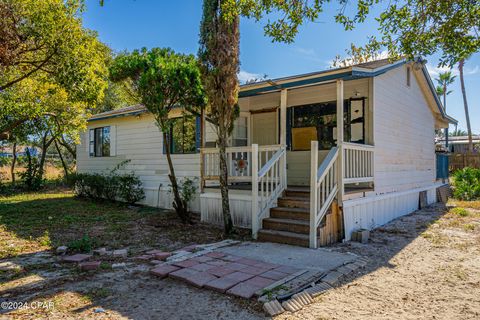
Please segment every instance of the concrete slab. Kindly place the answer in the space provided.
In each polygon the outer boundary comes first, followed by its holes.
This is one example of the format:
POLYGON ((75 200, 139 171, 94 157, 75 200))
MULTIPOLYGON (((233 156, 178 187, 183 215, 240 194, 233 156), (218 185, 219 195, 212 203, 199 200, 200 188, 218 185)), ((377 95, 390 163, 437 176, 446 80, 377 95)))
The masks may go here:
MULTIPOLYGON (((331 270, 344 264, 355 260, 355 256, 349 254, 334 252, 322 248, 316 249, 312 249, 275 243, 247 242, 243 242, 227 247, 219 248, 218 250, 231 255, 240 256, 249 259, 259 260, 270 263, 318 272, 323 272, 331 270)), ((238 260, 241 262, 246 260, 238 260)))

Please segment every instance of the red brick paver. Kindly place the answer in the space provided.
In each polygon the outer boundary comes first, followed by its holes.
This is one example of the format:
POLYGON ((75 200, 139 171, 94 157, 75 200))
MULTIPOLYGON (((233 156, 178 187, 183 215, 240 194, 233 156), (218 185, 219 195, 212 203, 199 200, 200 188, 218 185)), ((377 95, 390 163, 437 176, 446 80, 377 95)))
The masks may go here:
POLYGON ((200 288, 204 286, 205 284, 214 280, 218 278, 217 277, 206 272, 198 272, 186 277, 185 280, 189 283, 195 286, 200 288))
POLYGON ((205 288, 211 289, 218 292, 223 293, 227 290, 236 285, 240 282, 236 280, 236 279, 224 277, 222 277, 211 281, 204 285, 205 288))
POLYGON ((100 265, 102 263, 99 261, 90 261, 88 262, 83 262, 79 264, 80 269, 86 271, 96 270, 100 265))
POLYGON ((231 278, 236 280, 239 282, 241 282, 249 279, 254 277, 254 275, 249 274, 241 272, 235 272, 230 274, 229 274, 224 277, 229 278, 231 278))
POLYGON ((179 270, 181 268, 171 265, 164 264, 156 267, 150 271, 153 274, 162 278, 166 277, 169 273, 179 270))
POLYGON ((227 263, 224 267, 228 269, 230 269, 234 271, 239 271, 249 266, 236 262, 230 262, 232 263, 227 263))
POLYGON ((199 264, 199 262, 194 260, 188 259, 190 260, 185 260, 177 262, 174 262, 173 265, 184 268, 188 268, 193 266, 194 265, 199 264))
POLYGON ((68 262, 72 262, 76 263, 81 262, 87 260, 91 257, 91 255, 83 254, 75 254, 75 255, 63 257, 63 261, 68 262))
POLYGON ((250 266, 254 266, 261 262, 262 261, 256 260, 255 260, 247 258, 243 258, 235 262, 242 264, 250 266))
POLYGON ((264 288, 277 281, 259 276, 257 276, 255 277, 250 279, 244 282, 245 283, 247 283, 257 287, 260 289, 264 288))
POLYGON ((176 271, 169 273, 169 277, 181 280, 187 281, 188 278, 198 273, 200 273, 199 272, 193 269, 187 268, 183 268, 176 271))
POLYGON ((242 282, 229 289, 227 292, 229 294, 248 299, 252 297, 260 288, 249 283, 243 282, 242 282))
POLYGON ((213 268, 209 269, 208 272, 209 273, 219 277, 223 277, 224 276, 235 272, 234 270, 226 268, 225 266, 213 266, 213 268))
MULTIPOLYGON (((218 267, 214 266, 204 263, 201 263, 194 265, 189 268, 202 272, 209 271, 211 269, 216 268, 218 267)), ((211 273, 210 271, 209 273, 211 273)))
POLYGON ((210 257, 215 258, 221 258, 226 256, 226 254, 221 252, 211 252, 204 255, 210 257))
POLYGON ((241 272, 248 273, 254 275, 259 275, 266 272, 270 270, 271 269, 258 267, 252 266, 250 266, 240 270, 243 271, 241 272))

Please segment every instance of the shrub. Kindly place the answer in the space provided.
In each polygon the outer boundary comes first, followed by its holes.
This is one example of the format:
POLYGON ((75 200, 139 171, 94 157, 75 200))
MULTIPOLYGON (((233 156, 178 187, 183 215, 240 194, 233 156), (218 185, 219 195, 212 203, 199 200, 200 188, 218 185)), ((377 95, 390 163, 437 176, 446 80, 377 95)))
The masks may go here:
POLYGON ((77 196, 95 199, 106 199, 112 201, 118 200, 133 204, 141 200, 145 197, 140 179, 132 173, 128 174, 120 174, 111 172, 107 174, 91 173, 79 173, 69 175, 68 180, 69 185, 73 188, 77 196))
POLYGON ((95 240, 90 238, 88 235, 84 235, 81 239, 74 240, 72 241, 68 244, 68 248, 74 252, 81 252, 85 253, 90 252, 95 245, 95 240))
POLYGON ((34 191, 39 190, 42 186, 44 182, 40 172, 40 168, 36 157, 32 157, 30 153, 28 147, 26 150, 26 157, 27 161, 26 165, 26 169, 24 172, 20 172, 19 175, 21 179, 26 190, 34 191))
POLYGON ((453 193, 455 198, 461 200, 466 200, 468 201, 480 199, 480 169, 476 169, 467 167, 465 169, 459 170, 454 173, 453 180, 453 193))

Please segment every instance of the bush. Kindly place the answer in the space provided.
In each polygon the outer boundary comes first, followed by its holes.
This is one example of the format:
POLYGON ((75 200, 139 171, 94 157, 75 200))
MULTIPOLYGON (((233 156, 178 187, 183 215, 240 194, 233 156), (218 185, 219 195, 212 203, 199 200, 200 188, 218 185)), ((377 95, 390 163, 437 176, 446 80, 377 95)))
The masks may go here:
POLYGON ((468 201, 480 199, 480 169, 476 169, 467 167, 463 169, 455 172, 453 178, 453 193, 455 198, 460 200, 464 200, 468 201))
POLYGON ((465 217, 469 215, 469 211, 463 208, 459 207, 455 207, 450 210, 450 213, 463 217, 465 217))
POLYGON ((77 196, 95 199, 106 199, 112 201, 118 200, 133 204, 141 200, 145 197, 140 179, 132 173, 122 175, 115 172, 110 172, 109 174, 89 173, 79 173, 69 175, 68 180, 69 185, 73 188, 77 196))
POLYGON ((84 235, 81 239, 71 241, 68 245, 68 247, 71 251, 76 252, 88 253, 92 250, 96 243, 94 239, 91 239, 88 235, 84 235))
POLYGON ((32 157, 28 149, 26 149, 26 157, 27 161, 26 165, 26 169, 24 172, 20 172, 19 175, 26 190, 32 191, 36 191, 40 189, 43 185, 44 181, 41 175, 40 168, 36 157, 32 157))

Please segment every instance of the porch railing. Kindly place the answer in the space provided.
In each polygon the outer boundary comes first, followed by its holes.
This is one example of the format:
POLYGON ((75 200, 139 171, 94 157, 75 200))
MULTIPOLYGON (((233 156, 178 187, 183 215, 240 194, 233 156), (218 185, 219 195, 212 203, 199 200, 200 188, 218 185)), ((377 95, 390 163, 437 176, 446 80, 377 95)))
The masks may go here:
POLYGON ((374 146, 345 142, 342 144, 344 161, 344 183, 353 183, 370 182, 374 180, 374 146))
POLYGON ((261 226, 261 221, 269 216, 270 208, 276 205, 277 200, 286 187, 286 148, 282 147, 275 152, 263 166, 259 170, 259 164, 256 159, 260 159, 260 157, 255 156, 259 151, 259 146, 255 144, 252 147, 252 205, 252 219, 252 236, 256 240, 258 231, 261 226))
POLYGON ((339 150, 336 146, 330 150, 327 156, 323 161, 319 167, 318 162, 318 141, 311 141, 311 170, 310 193, 310 229, 309 240, 310 248, 317 248, 318 244, 317 239, 317 228, 328 210, 338 192, 338 179, 340 162, 339 159, 339 150))
MULTIPOLYGON (((229 182, 252 182, 252 150, 253 146, 243 146, 241 147, 230 147, 226 148, 227 159, 228 177, 229 182)), ((206 181, 213 180, 219 180, 220 170, 219 162, 220 164, 219 149, 217 148, 203 148, 200 150, 201 156, 202 182, 202 187, 206 181)), ((257 162, 260 168, 267 163, 274 154, 280 149, 280 145, 270 145, 266 146, 258 146, 257 162)))

